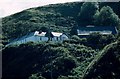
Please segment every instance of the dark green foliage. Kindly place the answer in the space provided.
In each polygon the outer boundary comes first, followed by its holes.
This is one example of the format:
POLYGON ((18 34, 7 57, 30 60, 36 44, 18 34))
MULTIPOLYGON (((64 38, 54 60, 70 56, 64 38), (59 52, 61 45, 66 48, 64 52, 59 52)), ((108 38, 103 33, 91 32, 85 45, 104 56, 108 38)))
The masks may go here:
POLYGON ((45 36, 48 37, 48 41, 51 41, 54 36, 52 35, 54 34, 52 34, 50 29, 48 29, 47 34, 46 32, 45 36))
POLYGON ((28 78, 31 79, 47 79, 38 74, 33 74, 28 78))
POLYGON ((30 32, 36 31, 36 30, 40 31, 38 30, 46 31, 45 29, 43 30, 43 27, 49 28, 50 26, 51 31, 61 32, 65 32, 65 33, 69 34, 71 27, 76 26, 77 26, 77 24, 75 20, 76 20, 76 16, 77 16, 80 10, 80 5, 81 7, 82 3, 68 3, 64 4, 61 4, 49 5, 41 7, 34 8, 28 9, 16 14, 12 15, 8 17, 3 18, 2 21, 3 36, 7 38, 5 40, 11 39, 15 38, 20 37, 30 32))
POLYGON ((118 14, 117 16, 113 11, 111 7, 107 6, 106 7, 102 7, 98 15, 97 17, 96 15, 96 24, 99 26, 117 26, 117 28, 120 22, 120 18, 119 20, 118 14))
POLYGON ((86 38, 79 38, 78 36, 74 35, 71 37, 71 39, 63 41, 65 43, 77 44, 81 44, 82 46, 82 44, 86 46, 91 47, 94 49, 103 49, 104 47, 105 46, 115 41, 116 39, 117 38, 113 35, 112 34, 108 35, 103 35, 99 33, 92 33, 86 38))
MULTIPOLYGON (((78 27, 78 26, 80 27, 84 25, 84 26, 92 24, 97 25, 104 25, 102 26, 108 25, 109 27, 109 25, 113 26, 118 24, 118 20, 119 20, 116 14, 119 14, 119 3, 93 3, 84 3, 83 5, 83 2, 74 2, 76 3, 71 3, 59 4, 49 5, 41 7, 33 8, 28 9, 16 14, 3 18, 2 17, 2 22, 3 40, 4 38, 3 43, 5 44, 11 40, 16 39, 14 38, 20 37, 34 31, 38 30, 38 31, 42 30, 43 31, 47 31, 47 27, 48 29, 50 26, 50 30, 53 31, 66 33, 68 35, 75 35, 77 34, 76 30, 78 27), (107 11, 105 10, 103 11, 104 8, 101 7, 107 6, 107 5, 113 8, 112 9, 108 9, 111 11, 107 13, 109 14, 103 18, 104 20, 101 20, 103 15, 106 14, 107 11), (118 7, 116 9, 114 5, 118 5, 118 7), (107 17, 105 20, 104 18, 107 17), (100 10, 100 14, 99 11, 99 9, 100 10), (110 21, 105 21, 108 20, 110 21), (100 9, 99 8, 100 5, 100 9), (110 18, 109 16, 110 14, 110 18), (113 12, 112 10, 113 9, 113 12)), ((107 7, 106 8, 107 10, 107 7)))
POLYGON ((56 79, 80 79, 78 77, 72 76, 60 76, 56 79))
POLYGON ((85 47, 87 46, 76 44, 78 45, 66 43, 65 44, 59 43, 48 43, 42 42, 38 44, 36 43, 37 44, 30 42, 26 44, 22 44, 18 46, 10 46, 4 49, 2 53, 3 55, 3 79, 8 78, 17 79, 21 79, 29 78, 27 77, 33 78, 32 74, 38 74, 33 77, 39 78, 40 76, 45 78, 47 79, 51 79, 49 78, 53 77, 53 79, 57 79, 60 75, 66 76, 70 75, 74 77, 77 74, 79 74, 79 72, 76 72, 76 74, 72 74, 74 73, 72 72, 74 69, 75 68, 83 66, 81 73, 83 73, 83 69, 84 71, 85 67, 87 67, 91 60, 93 60, 93 59, 96 54, 96 52, 91 48, 85 47), (83 62, 83 61, 89 63, 86 65, 82 64, 83 62), (51 75, 52 72, 52 77, 51 75))
POLYGON ((98 33, 92 33, 87 39, 87 44, 86 45, 96 49, 101 49, 105 46, 115 41, 115 36, 113 35, 102 35, 98 33))
POLYGON ((118 2, 101 2, 100 4, 100 8, 102 8, 104 6, 110 6, 113 10, 119 17, 120 19, 120 1, 118 2), (114 4, 114 5, 113 6, 113 4, 114 4))
POLYGON ((73 35, 77 35, 77 31, 76 31, 78 27, 79 26, 75 26, 71 28, 70 33, 71 37, 73 35))
POLYGON ((77 35, 74 35, 70 38, 76 40, 77 41, 81 40, 80 39, 77 35))
POLYGON ((84 79, 89 79, 87 78, 92 79, 119 79, 120 77, 120 52, 119 54, 120 50, 120 45, 119 41, 116 42, 111 44, 104 48, 104 50, 99 54, 99 58, 96 58, 96 62, 90 67, 88 73, 85 73, 84 75, 84 79))
POLYGON ((4 45, 5 44, 12 39, 19 37, 20 37, 26 34, 37 30, 39 31, 43 31, 48 33, 48 37, 50 31, 63 32, 71 36, 73 36, 68 40, 63 41, 63 43, 43 42, 37 43, 29 42, 25 44, 17 45, 13 45, 9 46, 2 50, 2 55, 3 55, 2 59, 3 63, 2 65, 3 67, 3 78, 1 79, 81 79, 83 75, 84 75, 86 70, 90 65, 92 61, 96 61, 97 58, 101 58, 101 52, 96 52, 93 48, 97 50, 104 48, 105 53, 108 52, 102 59, 95 64, 95 68, 89 72, 88 73, 88 79, 93 78, 109 78, 104 76, 109 75, 110 78, 117 78, 119 79, 119 71, 120 67, 119 62, 120 58, 119 53, 120 45, 119 47, 119 42, 120 40, 117 41, 117 45, 112 45, 109 50, 108 50, 103 47, 112 42, 115 41, 115 37, 112 35, 107 35, 105 36, 98 33, 94 33, 92 34, 87 38, 78 38, 80 37, 74 35, 77 35, 76 30, 78 26, 83 26, 91 24, 106 26, 114 26, 118 25, 118 21, 119 19, 117 15, 119 11, 117 11, 113 5, 115 4, 108 4, 98 3, 100 4, 94 3, 82 3, 76 2, 78 3, 73 3, 59 4, 43 6, 43 7, 32 8, 10 16, 8 17, 3 18, 2 25, 3 23, 3 35, 0 36, 3 40, 2 39, 4 45), (113 10, 109 7, 103 7, 103 5, 107 5, 112 6, 113 9, 113 10), (118 12, 115 15, 113 11, 118 12), (100 9, 97 7, 100 6, 100 9), (78 18, 78 14, 80 14, 79 16, 78 18), (94 70, 97 69, 99 70, 94 70), (101 71, 104 70, 106 71, 101 71))
POLYGON ((40 30, 42 32, 48 32, 49 31, 49 27, 41 27, 40 30))
POLYGON ((98 3, 92 2, 94 3, 90 2, 92 3, 89 2, 85 2, 87 3, 83 3, 82 7, 81 5, 81 10, 79 16, 79 22, 81 26, 92 25, 94 24, 94 20, 95 18, 94 17, 95 15, 98 11, 99 7, 98 3))
POLYGON ((44 75, 47 79, 51 78, 51 74, 52 72, 52 77, 55 79, 59 76, 62 75, 67 76, 69 74, 70 76, 70 71, 77 66, 75 60, 74 61, 73 57, 68 57, 70 56, 66 57, 62 56, 61 57, 57 57, 53 62, 47 65, 46 64, 45 71, 43 74, 43 77, 44 75))

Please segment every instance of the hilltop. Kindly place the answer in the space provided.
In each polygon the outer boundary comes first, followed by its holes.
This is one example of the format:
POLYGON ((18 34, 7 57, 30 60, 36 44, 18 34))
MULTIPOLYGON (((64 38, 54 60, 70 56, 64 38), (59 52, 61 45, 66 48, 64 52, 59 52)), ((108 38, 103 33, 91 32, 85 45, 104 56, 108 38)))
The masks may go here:
POLYGON ((40 7, 32 8, 28 9, 16 14, 3 18, 3 33, 5 37, 9 39, 10 38, 15 38, 26 34, 33 31, 38 30, 38 32, 41 28, 42 27, 51 27, 49 28, 53 31, 60 32, 64 32, 69 33, 69 32, 71 28, 72 27, 77 25, 77 23, 75 21, 75 16, 76 18, 80 10, 80 5, 81 7, 82 3, 67 3, 65 4, 57 4, 51 5, 53 4, 49 5, 40 7))

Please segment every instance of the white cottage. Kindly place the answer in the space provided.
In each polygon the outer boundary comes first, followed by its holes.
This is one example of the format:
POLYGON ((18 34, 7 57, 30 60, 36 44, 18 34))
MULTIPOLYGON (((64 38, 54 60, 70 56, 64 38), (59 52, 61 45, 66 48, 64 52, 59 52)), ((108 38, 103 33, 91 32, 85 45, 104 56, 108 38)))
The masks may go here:
MULTIPOLYGON (((44 32, 41 32, 41 33, 38 31, 34 31, 36 32, 33 32, 24 36, 20 38, 18 38, 14 40, 8 44, 6 45, 9 46, 7 45, 20 44, 26 43, 31 41, 32 42, 37 42, 48 41, 49 38, 48 38, 46 34, 48 33, 44 32)), ((64 33, 52 32, 51 31, 52 37, 50 37, 51 39, 51 41, 56 42, 62 42, 64 40, 68 39, 68 38, 64 33)))

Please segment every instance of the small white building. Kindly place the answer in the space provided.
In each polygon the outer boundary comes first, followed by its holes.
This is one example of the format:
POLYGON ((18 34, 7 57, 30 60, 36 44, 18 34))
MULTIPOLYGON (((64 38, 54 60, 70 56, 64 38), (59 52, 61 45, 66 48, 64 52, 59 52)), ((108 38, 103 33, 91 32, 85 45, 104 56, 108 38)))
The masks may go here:
MULTIPOLYGON (((7 43, 7 47, 9 45, 17 44, 21 44, 29 42, 39 42, 48 41, 49 39, 46 34, 48 33, 46 32, 41 32, 41 33, 38 31, 34 31, 36 32, 33 32, 24 36, 20 38, 18 38, 14 40, 8 44, 7 43)), ((62 42, 63 40, 67 40, 68 38, 64 33, 52 32, 51 31, 52 37, 49 37, 52 39, 49 41, 58 42, 62 42)))

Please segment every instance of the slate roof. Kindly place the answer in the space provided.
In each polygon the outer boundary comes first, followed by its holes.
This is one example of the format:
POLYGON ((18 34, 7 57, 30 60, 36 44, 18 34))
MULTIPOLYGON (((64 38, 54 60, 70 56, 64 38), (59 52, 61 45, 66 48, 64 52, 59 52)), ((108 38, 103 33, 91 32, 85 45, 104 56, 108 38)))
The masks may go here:
POLYGON ((116 27, 112 26, 88 26, 84 27, 80 27, 78 30, 77 28, 77 34, 80 35, 89 35, 90 33, 99 32, 101 34, 117 34, 117 30, 116 27))

